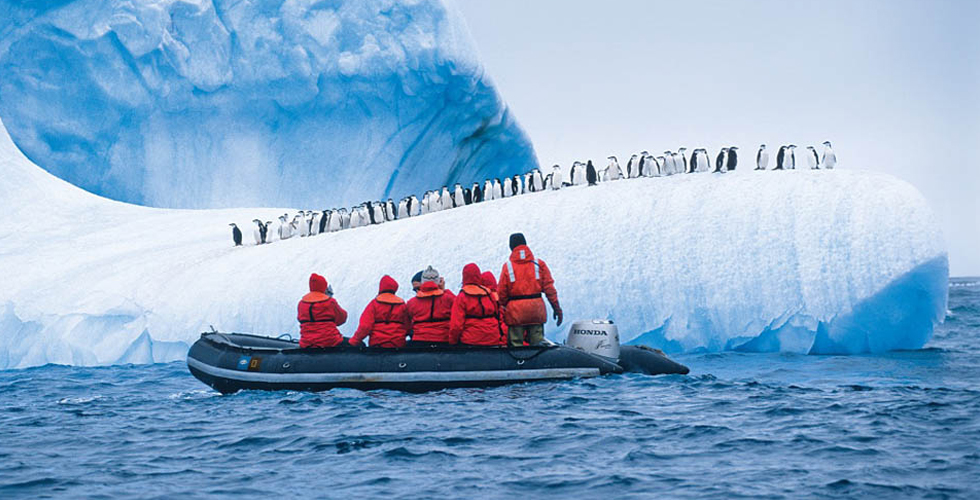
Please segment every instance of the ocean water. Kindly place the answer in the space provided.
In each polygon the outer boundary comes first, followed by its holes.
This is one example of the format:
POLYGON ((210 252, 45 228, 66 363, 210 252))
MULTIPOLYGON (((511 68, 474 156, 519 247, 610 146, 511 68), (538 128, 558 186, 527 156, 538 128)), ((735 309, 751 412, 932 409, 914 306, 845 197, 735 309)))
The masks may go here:
POLYGON ((183 363, 92 368, 53 366, 0 372, 0 498, 245 498, 280 496, 306 498, 606 498, 980 498, 980 279, 953 279, 948 318, 925 349, 874 356, 819 356, 735 353, 677 355, 677 359, 691 367, 692 375, 657 377, 627 375, 562 383, 534 383, 482 390, 452 390, 423 394, 337 390, 320 394, 247 392, 222 397, 194 379, 183 363))

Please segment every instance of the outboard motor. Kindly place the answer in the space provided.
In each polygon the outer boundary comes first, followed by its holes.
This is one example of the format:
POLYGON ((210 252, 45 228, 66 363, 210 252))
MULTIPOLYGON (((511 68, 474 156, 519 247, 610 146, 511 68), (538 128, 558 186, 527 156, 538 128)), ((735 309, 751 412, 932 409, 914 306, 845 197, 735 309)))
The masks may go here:
POLYGON ((573 323, 565 343, 570 347, 617 362, 620 357, 620 340, 617 326, 611 320, 580 320, 573 323))

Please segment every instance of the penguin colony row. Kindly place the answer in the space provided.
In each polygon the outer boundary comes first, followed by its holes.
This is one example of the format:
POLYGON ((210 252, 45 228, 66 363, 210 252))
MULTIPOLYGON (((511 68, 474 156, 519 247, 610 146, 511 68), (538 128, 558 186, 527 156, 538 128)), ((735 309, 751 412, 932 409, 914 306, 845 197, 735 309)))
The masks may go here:
MULTIPOLYGON (((482 202, 577 185, 589 185, 626 178, 663 177, 684 173, 710 172, 721 173, 735 170, 738 163, 737 146, 720 149, 712 167, 707 149, 695 148, 689 161, 686 155, 687 148, 679 148, 677 152, 665 151, 661 156, 654 156, 645 151, 632 155, 627 164, 625 175, 615 156, 608 157, 609 164, 598 172, 590 159, 585 163, 575 161, 571 168, 569 181, 565 181, 562 166, 554 165, 550 174, 544 177, 538 168, 525 174, 501 179, 486 180, 482 185, 475 183, 468 189, 457 183, 451 192, 445 185, 441 190, 425 191, 421 201, 414 195, 403 198, 396 207, 391 198, 386 201, 365 202, 348 210, 344 208, 319 211, 300 211, 291 218, 288 213, 281 215, 276 223, 254 219, 253 237, 256 245, 287 239, 295 236, 304 237, 392 221, 482 202)), ((826 140, 821 156, 813 146, 807 146, 806 162, 810 169, 833 169, 836 165, 836 157, 830 142, 826 140)), ((796 168, 795 145, 790 144, 779 147, 773 170, 792 170, 796 168)), ((768 170, 769 155, 765 144, 761 144, 756 155, 756 170, 768 170)), ((242 233, 235 223, 231 223, 234 246, 242 246, 242 233)))

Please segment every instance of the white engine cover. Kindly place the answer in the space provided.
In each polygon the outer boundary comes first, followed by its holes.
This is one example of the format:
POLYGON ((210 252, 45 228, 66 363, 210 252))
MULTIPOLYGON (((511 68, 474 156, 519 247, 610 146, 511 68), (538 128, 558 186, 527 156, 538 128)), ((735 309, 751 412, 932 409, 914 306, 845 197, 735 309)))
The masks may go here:
POLYGON ((617 326, 611 320, 580 320, 573 323, 565 343, 569 346, 589 353, 614 360, 618 360, 620 356, 620 340, 617 326))

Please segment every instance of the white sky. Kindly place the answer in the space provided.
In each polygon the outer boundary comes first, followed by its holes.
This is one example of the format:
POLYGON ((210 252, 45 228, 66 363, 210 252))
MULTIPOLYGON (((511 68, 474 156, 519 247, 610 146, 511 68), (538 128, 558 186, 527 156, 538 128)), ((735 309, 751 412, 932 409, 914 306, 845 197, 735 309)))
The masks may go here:
POLYGON ((543 166, 589 158, 600 160, 615 153, 624 165, 631 152, 702 147, 741 146, 741 161, 753 161, 758 144, 818 145, 825 140, 833 140, 840 168, 867 169, 891 173, 916 185, 936 211, 949 247, 952 276, 980 275, 980 63, 980 0, 683 1, 458 0, 488 72, 532 139, 543 166))

